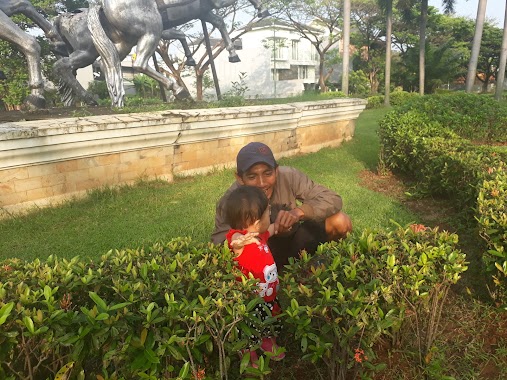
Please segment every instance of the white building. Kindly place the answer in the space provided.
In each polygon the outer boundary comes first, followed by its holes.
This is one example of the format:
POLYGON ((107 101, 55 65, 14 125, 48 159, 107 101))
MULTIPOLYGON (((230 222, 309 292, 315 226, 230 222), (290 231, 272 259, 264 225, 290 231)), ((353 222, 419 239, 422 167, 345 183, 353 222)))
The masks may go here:
MULTIPOLYGON (((318 81, 318 69, 319 59, 315 48, 309 41, 303 38, 288 24, 278 20, 268 18, 259 21, 252 30, 244 34, 235 41, 237 53, 242 62, 231 64, 228 60, 228 53, 225 49, 215 60, 215 65, 221 93, 225 94, 233 88, 231 83, 240 81, 241 73, 244 73, 244 83, 248 89, 244 96, 252 98, 261 98, 284 97, 301 94, 306 86, 314 86, 318 81)), ((133 76, 131 59, 136 47, 122 62, 122 68, 126 87, 130 87, 133 76)), ((84 87, 88 88, 88 83, 93 80, 92 66, 78 70, 78 79, 84 87)), ((184 79, 192 95, 196 95, 194 86, 195 80, 193 70, 188 70, 193 74, 184 79)), ((204 98, 216 98, 216 92, 214 87, 205 89, 204 98)), ((206 53, 204 45, 194 55, 196 59, 206 53)), ((210 38, 212 45, 220 43, 221 39, 210 38)), ((160 66, 165 67, 164 62, 159 62, 160 66)), ((208 71, 211 79, 211 70, 208 71)))
MULTIPOLYGON (((289 25, 278 20, 268 18, 259 21, 252 30, 242 35, 235 44, 241 47, 236 50, 241 62, 231 64, 228 60, 228 51, 223 51, 215 60, 215 66, 222 95, 232 89, 232 82, 239 82, 241 72, 246 74, 244 82, 248 88, 244 97, 257 97, 261 98, 282 97, 301 94, 306 85, 313 85, 318 82, 317 72, 319 60, 316 50, 310 42, 302 37, 289 25)), ((205 90, 205 96, 216 96, 215 88, 205 90)), ((204 48, 196 53, 196 57, 201 56, 204 52, 204 48)), ((221 41, 212 39, 212 44, 221 41)), ((186 83, 190 87, 191 80, 186 83)))

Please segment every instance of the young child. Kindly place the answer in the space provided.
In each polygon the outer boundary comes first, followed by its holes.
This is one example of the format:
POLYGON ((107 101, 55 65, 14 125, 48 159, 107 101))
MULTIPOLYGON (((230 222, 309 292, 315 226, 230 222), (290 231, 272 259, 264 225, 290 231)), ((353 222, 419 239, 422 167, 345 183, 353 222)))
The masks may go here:
MULTIPOLYGON (((243 272, 247 277, 250 273, 258 280, 259 294, 264 300, 271 313, 271 317, 279 314, 281 310, 276 297, 279 283, 276 264, 267 244, 267 240, 274 232, 274 225, 270 224, 269 203, 267 196, 261 189, 251 186, 241 186, 230 193, 227 199, 226 208, 226 218, 231 228, 226 236, 229 246, 236 255, 235 260, 243 272)), ((262 351, 275 353, 279 347, 276 343, 275 336, 271 336, 267 328, 257 332, 262 337, 260 345, 262 351)), ((258 305, 254 311, 263 322, 270 317, 262 305, 258 305)), ((258 358, 256 351, 252 349, 250 353, 250 361, 254 367, 258 358)), ((282 360, 285 356, 284 352, 272 357, 273 360, 282 360)), ((273 326, 276 335, 281 328, 278 321, 273 326)), ((259 343, 254 340, 252 344, 259 343)))

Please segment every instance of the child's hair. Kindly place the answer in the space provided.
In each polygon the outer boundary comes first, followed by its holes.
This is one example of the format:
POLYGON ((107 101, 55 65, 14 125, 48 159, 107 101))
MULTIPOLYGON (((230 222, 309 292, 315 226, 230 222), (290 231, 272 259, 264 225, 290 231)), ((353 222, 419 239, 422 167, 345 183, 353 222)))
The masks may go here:
POLYGON ((225 206, 225 218, 229 225, 234 229, 244 229, 261 218, 263 214, 268 207, 269 201, 263 190, 253 186, 241 186, 229 193, 225 206))

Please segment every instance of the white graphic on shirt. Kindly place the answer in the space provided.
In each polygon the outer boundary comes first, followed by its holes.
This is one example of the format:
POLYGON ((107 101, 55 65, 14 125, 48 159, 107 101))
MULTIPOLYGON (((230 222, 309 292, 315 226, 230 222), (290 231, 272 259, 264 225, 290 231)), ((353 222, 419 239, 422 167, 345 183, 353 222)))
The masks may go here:
POLYGON ((265 253, 269 253, 269 249, 268 245, 264 244, 260 244, 259 246, 258 244, 258 248, 259 250, 264 252, 265 253))
POLYGON ((278 285, 278 280, 277 269, 276 264, 272 264, 264 267, 263 272, 265 281, 267 282, 262 283, 261 281, 258 285, 260 289, 259 294, 262 297, 268 297, 272 295, 275 289, 278 285))

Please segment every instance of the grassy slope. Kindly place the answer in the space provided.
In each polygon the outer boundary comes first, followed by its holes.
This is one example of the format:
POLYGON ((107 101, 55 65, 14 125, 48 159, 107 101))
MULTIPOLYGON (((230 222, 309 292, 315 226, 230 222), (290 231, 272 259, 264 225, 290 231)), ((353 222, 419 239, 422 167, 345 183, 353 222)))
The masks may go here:
MULTIPOLYGON (((26 215, 0 221, 0 259, 15 257, 31 260, 37 258, 44 259, 51 254, 69 258, 79 255, 83 258, 95 259, 110 249, 128 247, 133 248, 156 241, 164 241, 177 236, 191 236, 195 241, 206 242, 213 227, 215 203, 233 179, 233 170, 220 170, 210 175, 176 180, 173 184, 159 181, 140 184, 115 190, 110 189, 91 192, 85 199, 68 202, 58 207, 33 211, 26 215)), ((358 120, 354 139, 338 148, 328 148, 315 153, 281 160, 280 164, 294 166, 307 173, 312 179, 337 191, 344 198, 344 211, 351 216, 356 232, 368 227, 388 227, 390 218, 402 224, 416 221, 416 217, 395 201, 381 194, 360 187, 358 175, 361 170, 375 170, 378 152, 377 123, 386 110, 369 110, 363 112, 358 120)))

